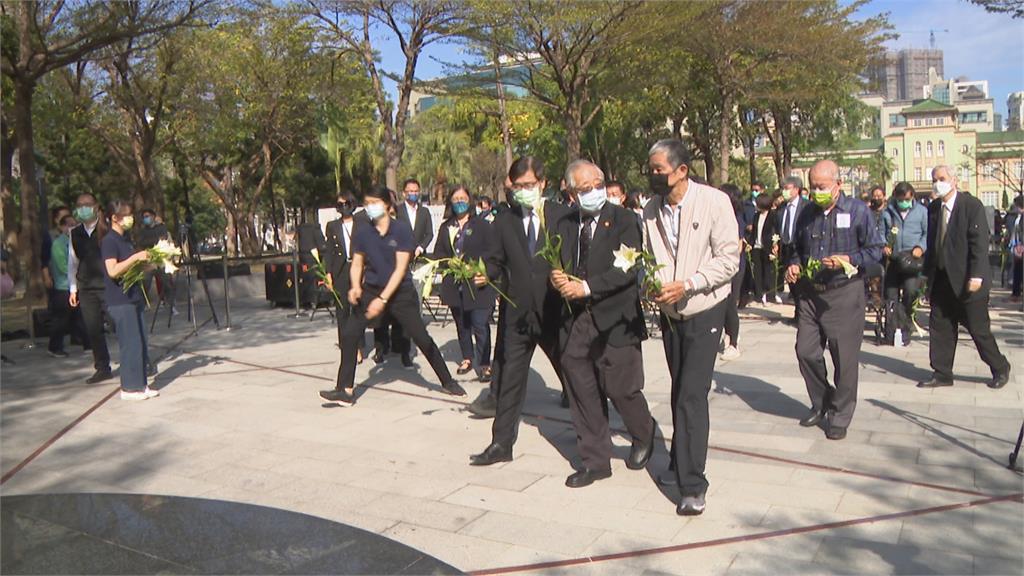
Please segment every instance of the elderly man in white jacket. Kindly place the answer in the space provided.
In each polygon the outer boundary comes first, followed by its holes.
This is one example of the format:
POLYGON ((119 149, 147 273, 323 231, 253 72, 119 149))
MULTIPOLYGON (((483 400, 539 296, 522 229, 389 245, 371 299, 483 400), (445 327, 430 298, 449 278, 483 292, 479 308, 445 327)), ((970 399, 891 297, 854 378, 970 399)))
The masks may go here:
POLYGON ((689 179, 688 154, 682 142, 670 139, 657 142, 649 151, 650 183, 654 195, 644 208, 643 225, 646 247, 663 267, 657 272, 663 288, 654 299, 660 307, 665 353, 672 380, 673 433, 670 469, 658 477, 662 485, 678 485, 682 496, 676 512, 681 515, 698 515, 703 512, 708 484, 705 473, 709 433, 709 414, 708 397, 724 321, 731 280, 739 268, 740 249, 734 213, 729 197, 717 189, 689 179))

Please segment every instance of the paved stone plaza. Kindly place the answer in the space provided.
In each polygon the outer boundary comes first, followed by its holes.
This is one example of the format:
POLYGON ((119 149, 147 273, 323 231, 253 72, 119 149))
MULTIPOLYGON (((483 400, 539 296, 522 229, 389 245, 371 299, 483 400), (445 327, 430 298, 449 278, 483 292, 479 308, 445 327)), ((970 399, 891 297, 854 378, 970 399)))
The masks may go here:
MULTIPOLYGON (((749 310, 741 328, 742 358, 718 365, 711 400, 712 423, 708 507, 702 517, 685 518, 675 515, 674 494, 662 494, 652 478, 668 464, 663 444, 646 471, 628 471, 623 463, 630 439, 619 435, 612 478, 575 491, 564 486, 576 448, 568 411, 559 408, 557 382, 544 356, 534 357, 527 403, 513 462, 485 468, 468 467, 468 457, 489 444, 491 420, 471 419, 464 407, 484 385, 467 380, 468 400, 444 396, 421 356, 415 370, 403 370, 396 356, 380 367, 367 360, 357 370, 359 404, 348 408, 323 408, 316 392, 333 386, 338 360, 335 329, 326 314, 300 320, 255 298, 232 302, 233 331, 218 331, 208 322, 191 337, 183 313, 167 331, 163 314, 150 348, 160 359, 159 398, 134 404, 116 398, 117 381, 85 386, 92 359, 75 349, 70 359, 49 359, 43 346, 25 351, 22 341, 4 342, 3 353, 16 362, 2 371, 2 495, 52 493, 130 493, 195 497, 262 505, 336 521, 384 536, 469 573, 622 574, 867 573, 1024 574, 1024 511, 1022 474, 1007 469, 1007 458, 1024 416, 1023 314, 1010 309, 1002 292, 993 303, 995 335, 1014 367, 1009 386, 997 391, 984 386, 989 375, 964 333, 960 339, 954 388, 919 391, 913 384, 929 375, 926 343, 898 349, 865 342, 862 353, 859 404, 846 441, 827 441, 821 430, 797 426, 808 405, 793 351, 794 328, 775 321, 792 307, 749 310)), ((669 385, 659 338, 644 343, 647 396, 663 437, 671 437, 669 385)), ((429 326, 454 371, 457 345, 452 324, 429 326)))

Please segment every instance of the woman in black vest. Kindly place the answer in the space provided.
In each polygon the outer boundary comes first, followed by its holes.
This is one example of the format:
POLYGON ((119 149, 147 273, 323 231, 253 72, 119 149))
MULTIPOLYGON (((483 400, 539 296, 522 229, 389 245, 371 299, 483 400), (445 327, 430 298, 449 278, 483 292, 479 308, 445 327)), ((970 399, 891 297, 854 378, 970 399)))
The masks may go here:
POLYGON ((348 405, 355 404, 354 381, 356 366, 356 351, 367 327, 387 313, 397 322, 425 356, 441 383, 441 387, 446 393, 457 396, 465 396, 466 392, 452 377, 436 344, 428 334, 419 310, 419 297, 413 285, 409 267, 416 246, 410 226, 389 216, 389 210, 395 207, 393 193, 385 187, 375 185, 364 194, 364 210, 372 225, 355 226, 352 239, 351 286, 347 298, 355 308, 342 331, 342 360, 335 389, 320 391, 320 397, 327 402, 348 405))
MULTIPOLYGON (((470 285, 445 275, 441 288, 440 296, 443 303, 449 306, 456 325, 463 360, 456 372, 462 376, 475 368, 480 381, 489 381, 491 377, 491 339, 489 322, 495 305, 496 291, 482 278, 470 285)), ((470 196, 467 190, 461 186, 453 189, 446 201, 446 219, 440 227, 434 250, 434 258, 445 258, 460 256, 470 263, 482 259, 486 262, 491 259, 489 252, 495 245, 491 224, 482 217, 474 215, 470 208, 470 196)))
POLYGON ((148 261, 148 254, 145 250, 137 251, 125 235, 134 224, 131 205, 125 201, 115 200, 109 204, 110 228, 99 241, 105 272, 105 283, 104 294, 108 312, 115 324, 120 353, 121 400, 144 400, 160 395, 157 391, 148 387, 146 374, 149 363, 143 313, 144 307, 141 286, 136 284, 125 291, 121 277, 137 262, 148 261))

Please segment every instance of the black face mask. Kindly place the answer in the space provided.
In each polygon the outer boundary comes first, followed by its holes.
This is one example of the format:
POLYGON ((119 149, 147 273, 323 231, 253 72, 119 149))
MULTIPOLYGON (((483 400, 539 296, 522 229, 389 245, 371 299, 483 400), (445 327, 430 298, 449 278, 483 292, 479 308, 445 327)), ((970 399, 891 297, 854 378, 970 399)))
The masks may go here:
POLYGON ((873 209, 877 210, 882 207, 883 203, 883 201, 876 198, 874 198, 870 200, 870 204, 873 209))
POLYGON ((653 194, 661 196, 667 196, 671 191, 671 187, 669 186, 667 174, 652 174, 649 175, 649 186, 653 194))
POLYGON ((351 205, 346 203, 338 203, 336 206, 337 211, 344 217, 351 217, 353 213, 353 209, 351 205))

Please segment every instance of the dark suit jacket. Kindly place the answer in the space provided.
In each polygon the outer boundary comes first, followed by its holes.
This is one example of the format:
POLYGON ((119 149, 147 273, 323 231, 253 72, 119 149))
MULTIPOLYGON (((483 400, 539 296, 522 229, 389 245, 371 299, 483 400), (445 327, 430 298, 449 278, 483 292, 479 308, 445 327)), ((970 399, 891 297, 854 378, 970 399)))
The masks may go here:
MULTIPOLYGON (((343 303, 347 305, 347 294, 351 285, 350 276, 351 261, 347 254, 351 238, 347 238, 344 232, 342 219, 340 218, 328 223, 327 230, 325 252, 322 257, 327 272, 331 274, 335 290, 343 303)), ((354 234, 359 218, 353 217, 352 234, 354 234)))
MULTIPOLYGON (((802 197, 799 197, 796 201, 796 208, 793 220, 790 224, 791 236, 792 241, 796 239, 796 223, 803 212, 811 203, 802 197)), ((789 202, 784 202, 779 208, 774 211, 774 221, 776 230, 780 237, 780 244, 784 242, 782 236, 785 214, 789 205, 789 202)))
POLYGON ((402 204, 395 207, 396 218, 410 226, 413 231, 413 236, 417 245, 425 251, 433 239, 434 235, 434 231, 429 210, 425 206, 419 205, 416 211, 415 223, 410 222, 407 210, 407 203, 403 202, 402 204))
POLYGON ((755 214, 750 232, 746 234, 745 239, 750 246, 755 246, 756 236, 761 218, 765 218, 766 221, 761 231, 761 248, 765 250, 770 250, 772 245, 772 235, 779 233, 776 228, 776 215, 770 211, 763 214, 759 212, 755 214))
MULTIPOLYGON (((946 272, 953 290, 958 297, 963 298, 967 293, 967 285, 970 278, 982 278, 982 288, 969 298, 986 298, 991 284, 991 273, 988 255, 989 232, 986 214, 982 203, 976 198, 958 191, 950 218, 943 247, 946 272)), ((934 288, 941 222, 943 206, 941 199, 934 199, 929 206, 927 244, 925 255, 924 270, 927 277, 929 290, 934 288)))
MULTIPOLYGON (((640 250, 642 243, 634 214, 626 209, 606 203, 600 213, 591 243, 586 264, 588 285, 591 292, 589 300, 578 304, 589 304, 595 327, 608 344, 619 347, 636 344, 647 337, 640 304, 636 272, 625 272, 613 266, 615 259, 614 252, 624 245, 640 250)), ((569 273, 577 274, 581 267, 578 261, 580 224, 580 212, 574 209, 567 212, 560 221, 558 230, 563 239, 562 260, 573 264, 569 273)), ((561 308, 561 345, 565 344, 575 316, 564 304, 561 308)))
MULTIPOLYGON (((483 260, 487 268, 487 275, 493 283, 499 274, 494 253, 495 243, 492 225, 482 216, 470 216, 463 232, 464 236, 462 256, 467 261, 483 260)), ((442 302, 451 307, 471 310, 492 308, 495 304, 496 292, 492 287, 486 285, 482 287, 468 286, 446 275, 442 282, 440 295, 442 302)), ((439 229, 437 241, 434 248, 433 258, 448 258, 456 255, 451 240, 450 230, 458 230, 457 218, 452 217, 445 221, 439 229)))
MULTIPOLYGON (((505 292, 515 304, 503 308, 504 327, 521 331, 531 330, 538 334, 546 328, 556 330, 562 298, 551 286, 549 280, 550 267, 545 260, 529 253, 523 222, 524 215, 522 207, 515 205, 498 213, 492 225, 495 239, 495 261, 502 273, 505 292)), ((553 202, 545 202, 545 225, 550 226, 557 223, 567 209, 563 206, 553 202)), ((542 229, 538 234, 537 245, 538 250, 544 246, 545 235, 542 229)))

